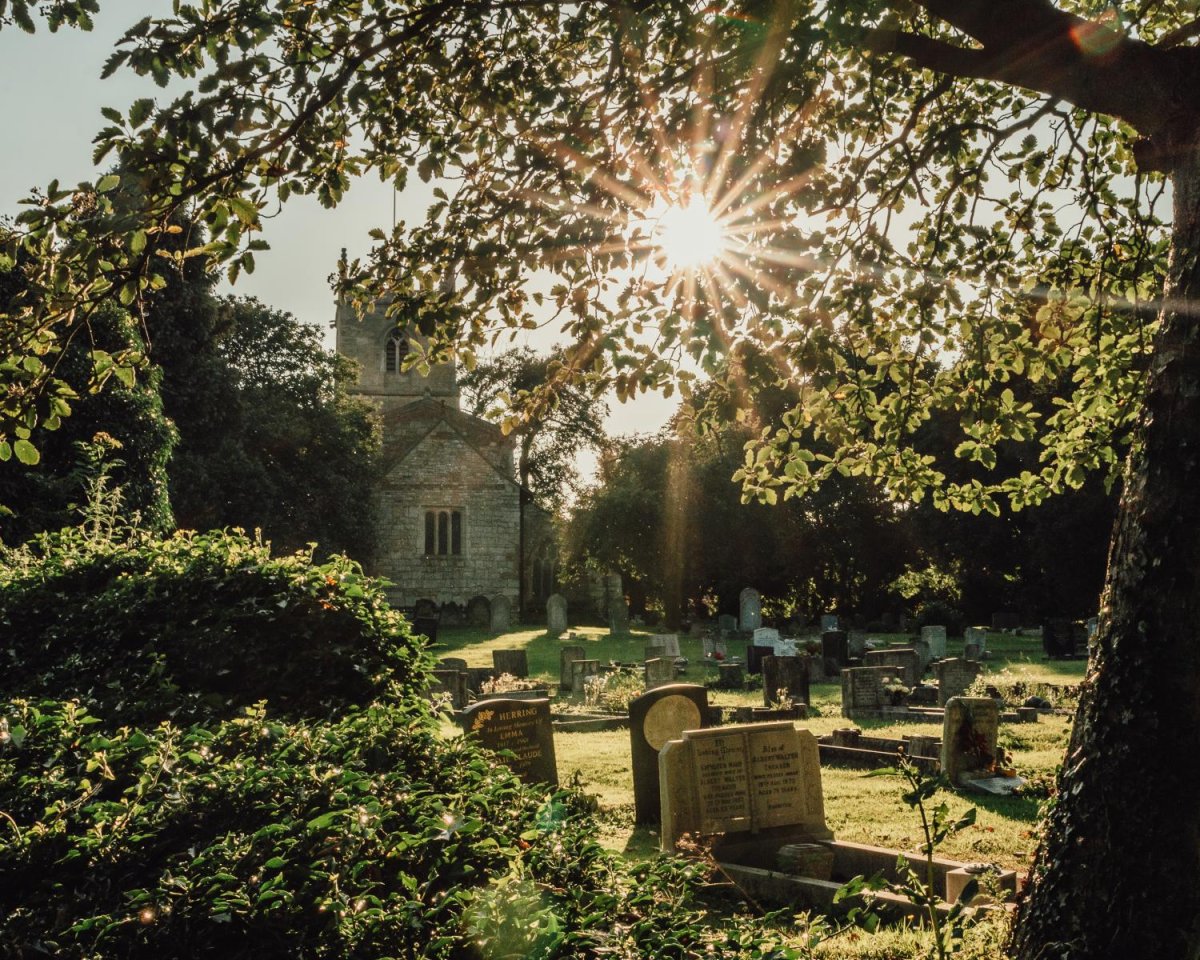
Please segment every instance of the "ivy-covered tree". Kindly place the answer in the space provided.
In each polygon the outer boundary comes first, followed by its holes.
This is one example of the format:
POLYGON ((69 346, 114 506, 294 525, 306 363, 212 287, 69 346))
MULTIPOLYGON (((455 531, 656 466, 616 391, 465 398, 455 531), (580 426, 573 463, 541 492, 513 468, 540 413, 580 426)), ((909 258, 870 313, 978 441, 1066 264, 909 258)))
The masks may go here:
MULTIPOLYGON (((140 178, 145 200, 133 211, 112 205, 116 174, 68 191, 55 182, 22 216, 16 240, 43 268, 3 318, 22 333, 0 403, 0 456, 14 452, 17 432, 48 415, 57 386, 51 365, 25 367, 21 358, 50 356, 98 298, 115 297, 135 309, 161 270, 160 238, 187 204, 215 239, 193 252, 236 273, 254 266, 261 213, 300 192, 337 204, 357 173, 374 172, 402 187, 409 171, 445 182, 426 222, 385 235, 369 262, 348 265, 343 293, 366 300, 433 290, 443 339, 465 353, 492 341, 495 326, 526 327, 545 321, 525 283, 535 269, 556 275, 548 298, 574 345, 561 356, 567 374, 608 377, 622 396, 657 387, 689 392, 695 376, 750 343, 762 361, 746 371, 745 396, 786 387, 794 403, 751 444, 740 476, 748 493, 769 501, 803 493, 834 472, 872 476, 891 495, 992 512, 1037 502, 1096 468, 1125 480, 1089 681, 1012 946, 1019 957, 1195 956, 1200 946, 1200 886, 1159 880, 1200 876, 1200 814, 1178 812, 1195 785, 1185 758, 1200 745, 1200 585, 1200 353, 1194 345, 1200 263, 1200 31, 1191 5, 1149 2, 1122 8, 1083 0, 838 0, 823 5, 795 0, 431 0, 197 1, 134 25, 107 67, 196 82, 176 100, 107 111, 97 150, 140 178), (962 483, 910 441, 934 410, 949 410, 960 422, 956 457, 992 466, 999 442, 1034 438, 1044 453, 1038 469, 962 483), (1056 413, 1044 418, 1009 385, 1016 378, 1069 382, 1056 413), (707 261, 670 253, 679 236, 708 244, 707 261), (809 435, 833 452, 808 449, 809 435)), ((94 4, 12 0, 0 15, 85 26, 94 4)))

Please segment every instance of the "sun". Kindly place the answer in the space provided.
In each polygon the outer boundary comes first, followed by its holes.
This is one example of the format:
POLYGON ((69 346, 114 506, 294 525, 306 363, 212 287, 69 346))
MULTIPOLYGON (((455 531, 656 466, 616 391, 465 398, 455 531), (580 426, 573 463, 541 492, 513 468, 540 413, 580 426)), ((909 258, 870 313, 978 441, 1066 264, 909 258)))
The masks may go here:
POLYGON ((647 218, 651 223, 651 243, 663 256, 673 271, 686 271, 700 269, 716 262, 729 248, 729 238, 720 220, 702 197, 694 197, 685 203, 665 203, 661 201, 649 210, 647 218))

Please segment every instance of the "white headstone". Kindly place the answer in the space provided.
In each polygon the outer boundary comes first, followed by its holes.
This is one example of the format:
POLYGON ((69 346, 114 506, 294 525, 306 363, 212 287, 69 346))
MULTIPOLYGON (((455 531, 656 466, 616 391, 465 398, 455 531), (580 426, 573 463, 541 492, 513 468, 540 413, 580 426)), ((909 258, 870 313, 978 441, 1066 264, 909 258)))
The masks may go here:
POLYGON ((753 630, 753 644, 760 646, 774 646, 780 639, 780 634, 777 629, 768 627, 759 627, 753 630))

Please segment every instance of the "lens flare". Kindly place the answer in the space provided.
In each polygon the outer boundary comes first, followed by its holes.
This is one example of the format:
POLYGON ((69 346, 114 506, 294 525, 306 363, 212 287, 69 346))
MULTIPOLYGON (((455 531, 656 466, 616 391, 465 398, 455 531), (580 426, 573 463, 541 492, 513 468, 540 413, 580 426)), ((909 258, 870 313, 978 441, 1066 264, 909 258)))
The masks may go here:
POLYGON ((657 210, 651 209, 650 216, 654 219, 653 242, 674 270, 698 269, 717 261, 728 248, 728 238, 720 221, 702 198, 697 197, 684 204, 663 205, 657 210))

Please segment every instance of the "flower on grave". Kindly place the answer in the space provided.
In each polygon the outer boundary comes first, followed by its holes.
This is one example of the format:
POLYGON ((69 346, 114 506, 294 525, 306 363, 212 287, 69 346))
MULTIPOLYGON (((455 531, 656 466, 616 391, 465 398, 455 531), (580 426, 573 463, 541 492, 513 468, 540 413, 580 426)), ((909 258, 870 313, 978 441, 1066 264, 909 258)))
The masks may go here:
POLYGON ((725 654, 720 651, 714 651, 711 655, 714 660, 721 661, 725 659, 725 654))

